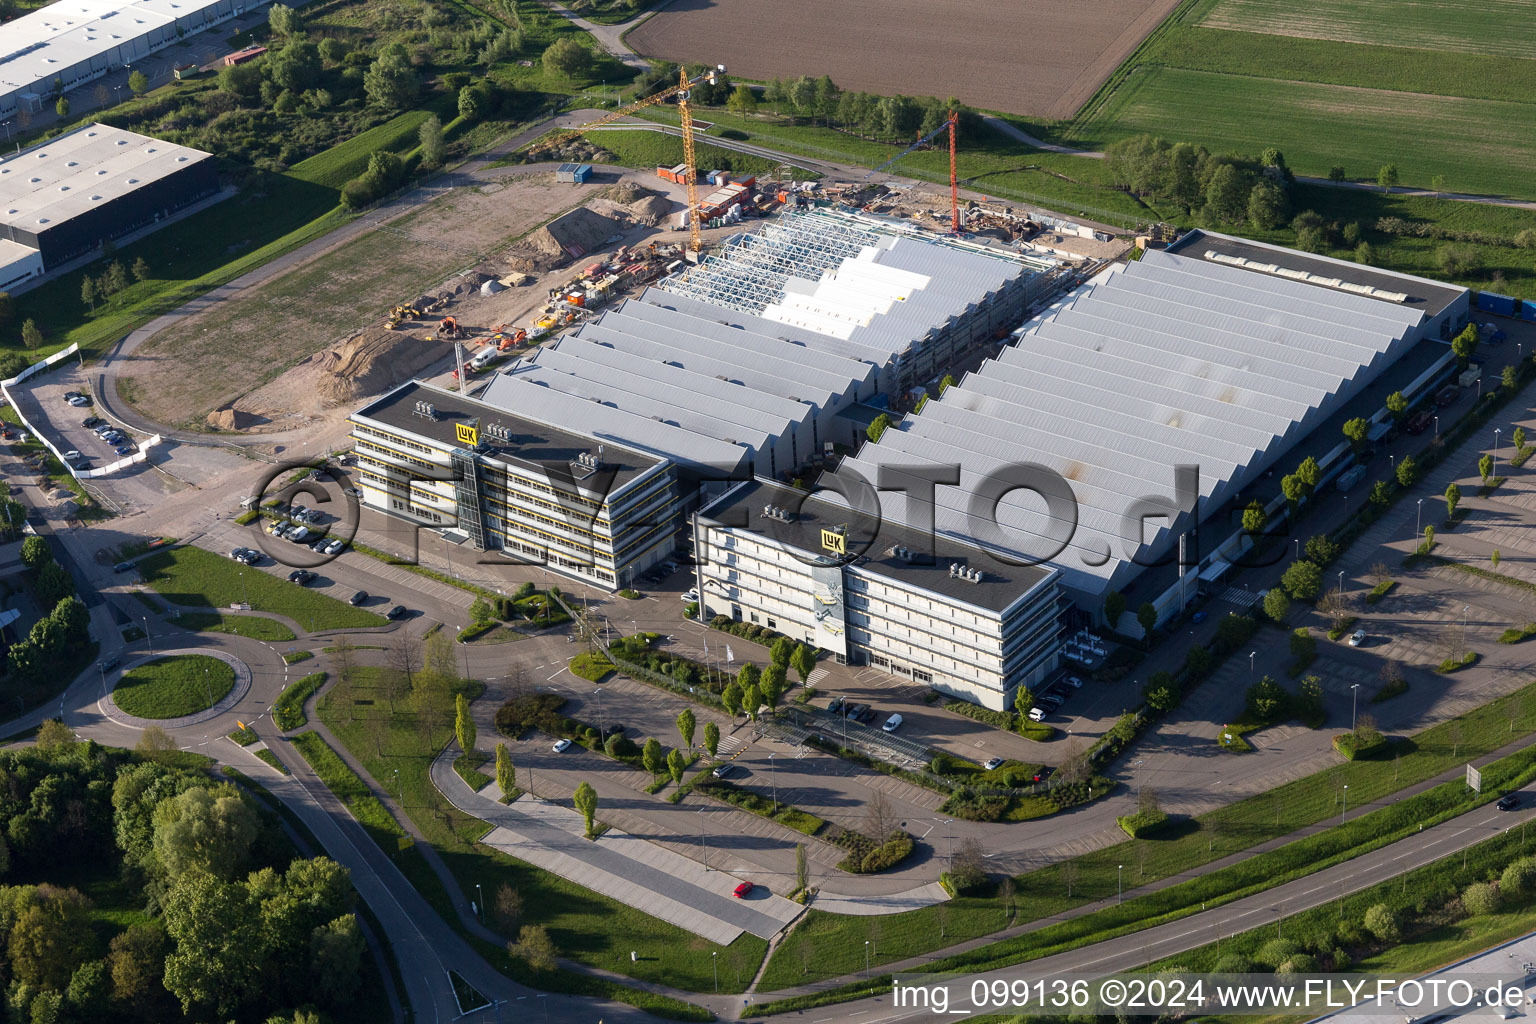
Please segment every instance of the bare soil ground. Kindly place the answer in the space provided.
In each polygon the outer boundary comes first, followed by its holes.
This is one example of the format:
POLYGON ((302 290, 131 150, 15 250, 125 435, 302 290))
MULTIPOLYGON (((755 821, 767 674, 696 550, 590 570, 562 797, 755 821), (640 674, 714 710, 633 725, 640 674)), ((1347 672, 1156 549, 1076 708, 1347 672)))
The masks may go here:
MULTIPOLYGON (((410 333, 419 345, 387 344, 388 332, 374 331, 392 305, 457 289, 451 310, 465 325, 512 323, 548 298, 540 281, 486 298, 474 290, 482 277, 506 275, 508 247, 552 218, 583 203, 608 216, 624 209, 604 197, 617 191, 619 199, 635 194, 622 186, 576 187, 555 182, 550 172, 457 189, 376 230, 348 242, 242 296, 174 325, 139 348, 123 390, 137 408, 157 421, 193 428, 280 430, 336 416, 336 401, 347 397, 323 379, 338 366, 358 370, 364 389, 387 385, 452 356, 451 345, 421 341, 432 332, 419 322, 410 333), (391 364, 392 373, 372 366, 381 360, 391 364)), ((639 179, 648 190, 663 183, 639 179)))
POLYGON ((758 79, 829 74, 841 88, 887 94, 954 96, 972 106, 1053 120, 1070 118, 1108 76, 1175 7, 1179 0, 1089 0, 1079 3, 1027 0, 999 3, 994 0, 845 0, 836 7, 836 29, 830 27, 822 0, 777 0, 769 6, 749 0, 677 0, 626 34, 626 44, 646 56, 724 64, 739 77, 758 79))

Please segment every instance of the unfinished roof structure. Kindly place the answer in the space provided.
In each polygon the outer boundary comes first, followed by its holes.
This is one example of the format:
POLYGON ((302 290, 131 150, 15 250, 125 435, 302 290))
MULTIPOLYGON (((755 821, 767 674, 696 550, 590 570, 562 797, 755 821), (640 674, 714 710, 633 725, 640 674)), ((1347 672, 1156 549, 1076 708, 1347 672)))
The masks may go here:
MULTIPOLYGON (((964 538, 986 534, 967 507, 982 478, 1003 466, 1038 463, 1064 479, 1075 497, 1075 522, 1048 511, 1043 497, 1026 490, 1012 491, 996 507, 1003 540, 993 550, 1049 560, 1063 570, 1063 584, 1092 598, 1125 585, 1138 566, 1167 551, 1177 535, 1195 524, 1188 518, 1147 520, 1142 538, 1122 519, 1141 496, 1175 497, 1175 466, 1193 464, 1199 467, 1197 519, 1217 509, 1418 340, 1422 317, 1418 309, 1284 278, 1151 250, 1140 261, 1108 269, 1016 331, 1016 343, 844 463, 841 470, 875 481, 881 466, 959 465, 960 485, 937 487, 935 525, 939 533, 964 538)), ((902 524, 921 521, 901 491, 882 492, 883 514, 902 524)))

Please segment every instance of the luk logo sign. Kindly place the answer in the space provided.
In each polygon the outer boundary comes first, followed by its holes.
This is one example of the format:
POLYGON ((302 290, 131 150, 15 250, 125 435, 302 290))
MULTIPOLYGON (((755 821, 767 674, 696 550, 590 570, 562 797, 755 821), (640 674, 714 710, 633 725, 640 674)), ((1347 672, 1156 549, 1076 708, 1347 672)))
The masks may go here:
POLYGON ((455 424, 456 439, 459 443, 469 447, 476 447, 478 443, 478 419, 473 419, 467 422, 455 424))

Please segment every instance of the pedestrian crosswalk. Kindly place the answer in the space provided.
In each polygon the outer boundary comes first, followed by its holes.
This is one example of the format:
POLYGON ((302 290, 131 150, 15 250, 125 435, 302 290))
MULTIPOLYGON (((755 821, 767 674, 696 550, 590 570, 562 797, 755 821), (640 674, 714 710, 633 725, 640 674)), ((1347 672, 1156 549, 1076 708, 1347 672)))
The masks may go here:
POLYGON ((735 734, 722 736, 717 749, 720 758, 730 758, 746 745, 746 740, 735 734))
POLYGON ((1225 601, 1236 605, 1240 608, 1247 608, 1257 603, 1259 594, 1243 586, 1234 585, 1226 588, 1216 596, 1216 600, 1225 601))

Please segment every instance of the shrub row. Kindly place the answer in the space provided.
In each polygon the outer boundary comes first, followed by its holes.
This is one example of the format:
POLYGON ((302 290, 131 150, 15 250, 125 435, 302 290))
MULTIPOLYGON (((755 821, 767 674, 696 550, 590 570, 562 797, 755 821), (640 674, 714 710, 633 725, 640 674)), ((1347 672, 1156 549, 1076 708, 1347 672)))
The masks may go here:
POLYGON ((839 864, 839 868, 850 873, 877 873, 895 867, 911 855, 915 848, 914 840, 908 833, 898 830, 892 833, 883 844, 877 844, 868 836, 849 830, 842 830, 834 840, 850 852, 839 864))

